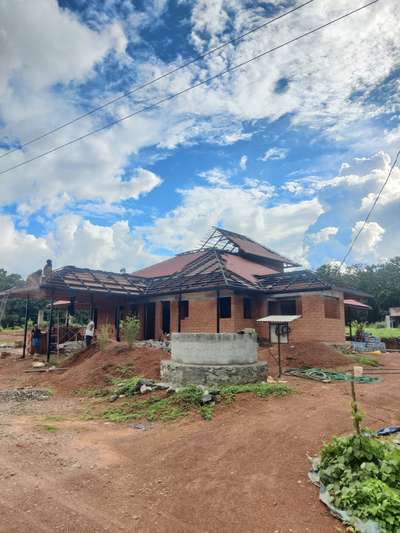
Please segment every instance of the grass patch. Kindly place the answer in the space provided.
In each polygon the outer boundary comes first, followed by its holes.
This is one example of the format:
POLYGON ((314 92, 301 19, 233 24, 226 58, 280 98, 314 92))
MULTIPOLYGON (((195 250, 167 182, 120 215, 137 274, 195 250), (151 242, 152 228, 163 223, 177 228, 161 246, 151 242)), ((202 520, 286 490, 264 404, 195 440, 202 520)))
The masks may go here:
POLYGON ((371 326, 366 326, 365 330, 375 336, 382 338, 391 338, 400 337, 400 328, 378 328, 371 326))
POLYGON ((201 417, 205 420, 211 420, 213 417, 215 409, 215 405, 213 404, 207 404, 200 407, 200 413, 201 417))
MULTIPOLYGON (((112 408, 108 409, 101 415, 103 419, 113 422, 126 422, 131 420, 146 419, 149 421, 172 421, 184 416, 191 412, 198 412, 203 419, 207 420, 211 420, 214 414, 215 408, 215 402, 202 405, 202 399, 204 391, 196 385, 189 385, 178 390, 174 395, 164 396, 155 395, 145 399, 130 400, 112 408)), ((221 399, 227 403, 233 402, 239 393, 255 393, 258 397, 277 396, 283 396, 291 393, 293 391, 287 385, 278 383, 276 384, 270 384, 258 383, 260 384, 239 385, 235 385, 223 387, 220 391, 221 399)))
POLYGON ((398 533, 400 520, 400 449, 390 442, 374 438, 372 434, 365 431, 360 435, 355 435, 344 437, 336 437, 329 443, 324 446, 321 454, 320 477, 321 481, 327 488, 336 506, 363 520, 372 520, 378 523, 384 532, 393 533, 398 533))
POLYGON ((98 388, 88 387, 90 388, 86 388, 76 389, 73 393, 74 395, 79 396, 84 396, 90 398, 96 398, 107 397, 110 393, 111 392, 107 389, 103 388, 98 388))
POLYGON ((115 391, 114 389, 114 394, 123 395, 121 394, 130 396, 135 394, 137 391, 138 383, 140 378, 136 376, 127 379, 113 378, 111 380, 112 384, 116 386, 115 391))
POLYGON ((55 433, 60 430, 56 427, 51 425, 46 424, 41 426, 42 429, 50 433, 55 433))
POLYGON ((114 372, 116 376, 124 379, 128 378, 132 378, 134 375, 134 365, 131 363, 129 363, 123 366, 119 366, 115 368, 114 372))
POLYGON ((357 357, 357 363, 358 363, 364 366, 378 367, 381 366, 381 363, 375 358, 368 356, 365 355, 357 357))
POLYGON ((188 408, 183 405, 179 405, 173 397, 162 398, 158 396, 154 396, 145 400, 141 400, 126 402, 119 407, 107 410, 102 415, 104 419, 114 422, 125 422, 144 418, 150 421, 172 421, 183 416, 188 412, 188 408))
POLYGON ((225 401, 230 402, 234 400, 237 394, 244 393, 253 393, 260 397, 275 396, 284 396, 292 393, 293 391, 290 387, 285 384, 281 383, 257 383, 253 384, 239 385, 234 385, 226 386, 221 389, 221 396, 225 401))

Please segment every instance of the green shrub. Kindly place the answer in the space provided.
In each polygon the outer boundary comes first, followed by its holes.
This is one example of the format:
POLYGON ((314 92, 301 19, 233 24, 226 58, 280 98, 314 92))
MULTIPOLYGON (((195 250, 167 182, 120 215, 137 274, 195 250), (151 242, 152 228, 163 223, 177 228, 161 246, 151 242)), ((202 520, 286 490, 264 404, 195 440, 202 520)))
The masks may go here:
POLYGON ((135 316, 127 316, 125 320, 121 321, 121 326, 122 336, 124 340, 128 345, 131 349, 136 340, 140 330, 140 320, 135 316))
POLYGON ((367 432, 362 434, 345 437, 337 437, 324 446, 321 455, 320 477, 321 481, 327 488, 338 508, 343 509, 364 520, 370 519, 376 521, 384 531, 391 533, 398 533, 400 521, 400 449, 388 441, 380 441, 367 432))
POLYGON ((113 383, 117 386, 115 390, 115 394, 133 395, 137 392, 138 382, 140 378, 135 376, 127 379, 112 379, 113 383))
POLYGON ((215 408, 215 405, 210 403, 211 404, 202 405, 200 408, 200 413, 201 417, 205 420, 211 420, 213 416, 215 408))
POLYGON ((361 356, 357 358, 357 362, 361 364, 362 365, 376 367, 380 366, 381 364, 377 359, 369 356, 361 356))
POLYGON ((199 386, 193 385, 189 385, 180 389, 179 389, 173 397, 174 402, 180 405, 184 408, 189 408, 201 405, 201 400, 203 396, 203 390, 198 387, 199 386))

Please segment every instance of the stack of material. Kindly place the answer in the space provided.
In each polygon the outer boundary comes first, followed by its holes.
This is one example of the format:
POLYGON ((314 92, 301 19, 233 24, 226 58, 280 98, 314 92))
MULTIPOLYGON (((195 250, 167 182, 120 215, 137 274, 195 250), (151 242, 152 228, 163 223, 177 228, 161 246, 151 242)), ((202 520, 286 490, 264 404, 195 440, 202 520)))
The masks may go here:
POLYGON ((371 336, 366 337, 365 341, 353 341, 352 346, 354 351, 362 353, 379 351, 384 352, 386 351, 386 347, 384 342, 383 342, 378 338, 371 335, 371 336))

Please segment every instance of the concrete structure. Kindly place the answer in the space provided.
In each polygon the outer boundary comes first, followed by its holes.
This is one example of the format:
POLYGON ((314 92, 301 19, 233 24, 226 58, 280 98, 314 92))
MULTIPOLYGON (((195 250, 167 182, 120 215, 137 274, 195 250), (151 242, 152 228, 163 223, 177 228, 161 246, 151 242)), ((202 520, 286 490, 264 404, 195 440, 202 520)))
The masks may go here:
POLYGON ((223 334, 183 333, 172 333, 171 338, 171 357, 175 362, 189 364, 220 365, 250 364, 257 362, 257 338, 255 334, 243 334, 227 333, 223 334))
POLYGON ((385 318, 386 327, 391 328, 396 328, 400 327, 400 307, 393 307, 389 309, 389 313, 385 318))
POLYGON ((176 385, 182 385, 191 383, 196 384, 211 385, 252 383, 266 379, 267 367, 266 362, 257 362, 257 337, 255 333, 234 334, 230 333, 209 334, 193 333, 173 333, 171 339, 171 360, 161 361, 161 380, 176 385))

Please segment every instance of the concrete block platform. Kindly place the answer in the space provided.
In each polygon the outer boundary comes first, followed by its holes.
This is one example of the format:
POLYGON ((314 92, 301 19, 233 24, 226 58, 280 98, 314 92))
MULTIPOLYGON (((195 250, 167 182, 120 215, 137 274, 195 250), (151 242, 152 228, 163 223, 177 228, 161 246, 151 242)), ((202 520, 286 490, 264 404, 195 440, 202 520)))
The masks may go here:
POLYGON ((208 365, 180 363, 170 360, 163 360, 160 365, 161 381, 177 385, 197 384, 208 385, 239 384, 254 383, 266 380, 267 374, 267 362, 259 362, 247 364, 229 365, 225 364, 221 365, 208 365))

